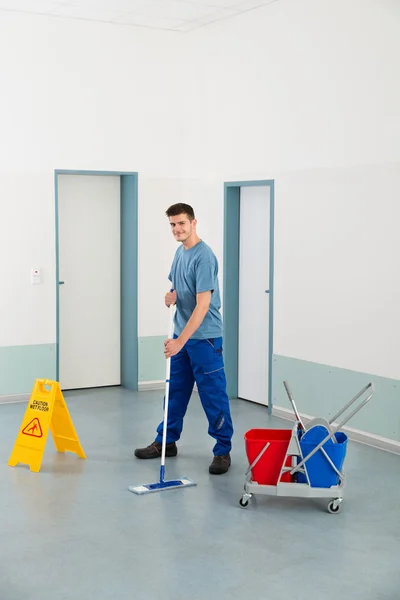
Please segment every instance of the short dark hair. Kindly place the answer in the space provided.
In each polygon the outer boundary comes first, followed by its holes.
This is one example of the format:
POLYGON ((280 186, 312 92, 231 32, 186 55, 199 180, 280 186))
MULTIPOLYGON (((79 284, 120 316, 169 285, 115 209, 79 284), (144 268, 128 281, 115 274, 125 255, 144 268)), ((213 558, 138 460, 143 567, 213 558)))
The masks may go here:
POLYGON ((166 216, 169 217, 176 216, 182 214, 186 214, 189 218, 190 222, 191 221, 196 218, 195 217, 194 211, 192 207, 190 205, 183 203, 178 203, 169 207, 166 212, 166 216))

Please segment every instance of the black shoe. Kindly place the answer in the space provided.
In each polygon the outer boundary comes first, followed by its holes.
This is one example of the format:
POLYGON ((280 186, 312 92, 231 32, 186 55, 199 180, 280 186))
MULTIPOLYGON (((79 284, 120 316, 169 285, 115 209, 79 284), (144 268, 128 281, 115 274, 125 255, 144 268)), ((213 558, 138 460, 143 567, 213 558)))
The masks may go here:
POLYGON ((227 472, 231 464, 230 454, 222 456, 215 456, 209 468, 209 473, 218 475, 223 474, 227 472))
MULTIPOLYGON (((134 450, 134 454, 137 458, 144 459, 150 459, 157 458, 161 457, 162 450, 162 446, 159 442, 154 442, 147 447, 134 450)), ((177 454, 177 447, 175 442, 166 445, 166 457, 175 457, 177 454)))

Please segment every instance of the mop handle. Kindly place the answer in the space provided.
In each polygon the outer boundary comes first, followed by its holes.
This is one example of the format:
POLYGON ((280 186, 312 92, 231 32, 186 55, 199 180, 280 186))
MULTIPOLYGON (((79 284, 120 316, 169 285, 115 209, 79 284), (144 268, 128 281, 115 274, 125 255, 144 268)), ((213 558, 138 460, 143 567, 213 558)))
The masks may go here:
MULTIPOLYGON (((169 400, 170 375, 171 363, 171 358, 169 357, 166 361, 166 386, 165 390, 164 413, 163 431, 162 446, 162 450, 160 472, 160 483, 164 482, 165 470, 166 441, 167 435, 168 406, 169 400)), ((169 308, 170 314, 169 332, 168 339, 170 339, 173 337, 174 327, 174 310, 172 304, 169 308)), ((170 291, 172 292, 175 290, 171 289, 170 291)))

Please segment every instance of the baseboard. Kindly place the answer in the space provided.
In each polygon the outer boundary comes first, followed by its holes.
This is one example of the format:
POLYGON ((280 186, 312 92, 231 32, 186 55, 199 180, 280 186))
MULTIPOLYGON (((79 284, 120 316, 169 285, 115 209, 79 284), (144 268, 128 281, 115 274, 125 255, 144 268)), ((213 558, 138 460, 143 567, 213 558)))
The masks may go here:
MULTIPOLYGON (((157 380, 155 381, 151 381, 139 382, 138 386, 138 390, 141 391, 147 391, 164 389, 165 385, 165 381, 163 380, 157 380)), ((194 385, 193 392, 197 393, 198 392, 196 383, 194 385)))
POLYGON ((165 381, 163 380, 154 380, 156 381, 151 381, 139 382, 138 385, 138 391, 147 391, 164 389, 165 387, 165 381))
MULTIPOLYGON (((138 383, 138 391, 147 391, 165 389, 165 380, 156 380, 154 381, 147 381, 138 383)), ((13 403, 26 402, 29 400, 30 394, 22 394, 20 395, 8 395, 0 396, 0 404, 8 404, 13 403)), ((194 391, 197 392, 197 388, 195 385, 194 391)))
POLYGON ((15 395, 6 395, 0 396, 0 405, 3 404, 10 404, 17 403, 28 402, 29 398, 30 398, 30 394, 17 394, 15 395))
MULTIPOLYGON (((400 454, 400 442, 370 433, 345 426, 341 429, 347 434, 349 439, 356 442, 396 454, 400 454)), ((282 407, 274 406, 272 411, 273 415, 290 421, 295 421, 295 417, 292 410, 282 407)), ((301 413, 300 415, 305 424, 311 421, 314 417, 301 413)))

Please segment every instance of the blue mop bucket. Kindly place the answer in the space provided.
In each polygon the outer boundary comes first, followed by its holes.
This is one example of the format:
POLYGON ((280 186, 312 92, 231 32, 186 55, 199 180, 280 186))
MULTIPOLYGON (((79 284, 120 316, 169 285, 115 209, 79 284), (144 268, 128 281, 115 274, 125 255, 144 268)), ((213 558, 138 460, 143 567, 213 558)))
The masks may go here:
MULTIPOLYGON (((310 482, 311 487, 328 488, 339 484, 339 477, 330 464, 320 448, 312 457, 307 460, 305 464, 310 482)), ((337 469, 341 472, 343 466, 346 454, 348 437, 345 433, 339 431, 335 434, 336 444, 331 437, 324 445, 323 448, 337 469)), ((300 440, 300 446, 304 458, 330 433, 324 426, 315 426, 303 434, 300 440)), ((297 480, 300 483, 307 483, 306 475, 299 473, 297 480)))

